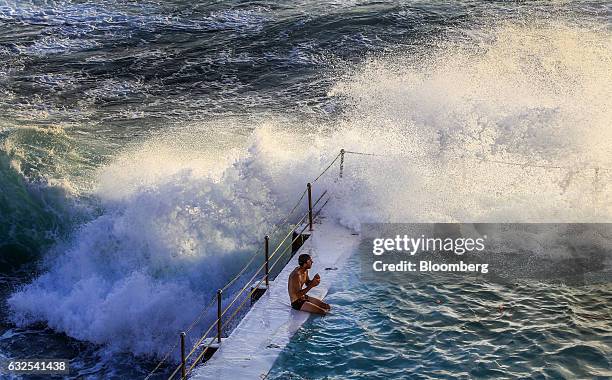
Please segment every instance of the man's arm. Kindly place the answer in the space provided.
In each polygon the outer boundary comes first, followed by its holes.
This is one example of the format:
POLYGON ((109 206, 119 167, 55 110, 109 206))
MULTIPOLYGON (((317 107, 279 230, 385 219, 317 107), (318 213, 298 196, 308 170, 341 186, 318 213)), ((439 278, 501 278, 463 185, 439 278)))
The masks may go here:
POLYGON ((306 295, 308 291, 310 291, 311 290, 313 286, 309 285, 307 287, 296 292, 299 296, 300 298, 306 295))
MULTIPOLYGON (((316 279, 320 279, 320 277, 318 273, 315 275, 313 279, 311 279, 310 280, 309 275, 307 272, 307 278, 305 282, 306 287, 307 286, 313 281, 316 279)), ((315 284, 314 286, 316 286, 315 284)))
POLYGON ((296 277, 298 276, 294 276, 291 280, 294 293, 300 298, 307 294, 307 292, 319 284, 320 280, 316 278, 312 280, 311 279, 306 287, 307 288, 301 289, 296 277))

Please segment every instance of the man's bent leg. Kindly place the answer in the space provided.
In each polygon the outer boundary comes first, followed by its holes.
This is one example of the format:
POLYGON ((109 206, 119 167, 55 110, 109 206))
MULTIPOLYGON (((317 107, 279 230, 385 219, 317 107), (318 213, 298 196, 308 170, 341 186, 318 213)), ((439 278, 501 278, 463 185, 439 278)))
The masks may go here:
POLYGON ((319 307, 328 311, 331 309, 331 306, 328 304, 317 298, 310 296, 308 296, 308 302, 310 302, 314 304, 319 307))
MULTIPOLYGON (((325 315, 327 311, 324 309, 308 301, 302 305, 302 306, 300 310, 303 311, 316 314, 325 315)), ((308 297, 311 298, 313 297, 308 297)))

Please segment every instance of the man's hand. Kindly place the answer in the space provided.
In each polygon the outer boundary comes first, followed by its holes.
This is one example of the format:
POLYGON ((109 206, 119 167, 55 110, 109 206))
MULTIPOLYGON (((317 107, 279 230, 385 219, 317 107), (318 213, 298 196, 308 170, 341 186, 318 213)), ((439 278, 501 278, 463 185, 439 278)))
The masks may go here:
POLYGON ((309 285, 311 288, 314 287, 318 286, 320 283, 320 276, 317 274, 311 281, 309 285))

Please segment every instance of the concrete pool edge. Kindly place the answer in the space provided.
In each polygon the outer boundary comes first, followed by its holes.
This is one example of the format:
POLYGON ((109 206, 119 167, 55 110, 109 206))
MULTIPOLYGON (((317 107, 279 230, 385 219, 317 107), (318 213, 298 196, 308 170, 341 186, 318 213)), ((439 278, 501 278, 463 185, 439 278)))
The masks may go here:
MULTIPOLYGON (((218 350, 208 361, 194 369, 190 379, 260 379, 265 378, 280 354, 295 333, 311 315, 307 313, 291 309, 287 292, 287 284, 288 276, 297 264, 297 260, 292 258, 271 284, 269 288, 251 308, 239 324, 223 342, 218 350)), ((329 219, 322 217, 320 223, 315 224, 315 229, 296 254, 308 253, 312 256, 314 263, 310 274, 320 273, 322 280, 319 286, 311 290, 310 295, 317 297, 324 297, 337 276, 338 271, 333 269, 341 266, 359 244, 359 238, 348 229, 329 219)))

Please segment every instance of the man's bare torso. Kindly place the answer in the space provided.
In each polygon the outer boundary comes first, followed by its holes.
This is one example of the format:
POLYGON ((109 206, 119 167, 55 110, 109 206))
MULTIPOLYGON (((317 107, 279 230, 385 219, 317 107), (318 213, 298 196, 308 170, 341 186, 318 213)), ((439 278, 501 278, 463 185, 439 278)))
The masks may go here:
POLYGON ((300 270, 300 267, 296 267, 289 276, 288 285, 288 289, 289 295, 291 302, 301 298, 298 293, 302 288, 308 279, 308 270, 300 270))

